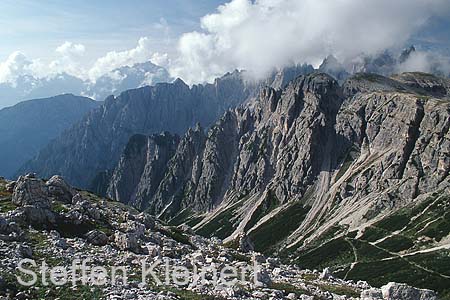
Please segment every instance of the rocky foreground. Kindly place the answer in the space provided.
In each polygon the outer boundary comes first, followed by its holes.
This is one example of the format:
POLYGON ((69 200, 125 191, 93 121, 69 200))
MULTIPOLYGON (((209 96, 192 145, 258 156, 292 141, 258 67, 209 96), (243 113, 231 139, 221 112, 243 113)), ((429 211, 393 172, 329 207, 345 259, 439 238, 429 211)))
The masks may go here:
MULTIPOLYGON (((137 211, 120 203, 98 197, 90 193, 73 189, 60 176, 53 176, 47 182, 31 174, 21 177, 15 182, 0 180, 0 299, 293 299, 422 299, 438 299, 433 291, 416 289, 403 284, 391 283, 377 289, 362 281, 346 281, 334 277, 329 270, 308 270, 296 265, 285 265, 276 258, 267 257, 252 251, 252 243, 243 235, 236 244, 225 244, 217 239, 207 239, 194 234, 189 227, 184 225, 177 227, 166 226, 149 215, 137 211), (109 270, 115 266, 126 266, 127 280, 117 273, 102 285, 95 285, 96 280, 89 280, 84 284, 78 281, 74 288, 70 283, 62 286, 51 285, 45 286, 40 280, 32 287, 19 286, 16 278, 19 263, 24 259, 32 259, 38 267, 44 262, 50 268, 60 266, 69 268, 74 260, 87 261, 90 266, 102 266, 109 270), (197 269, 214 266, 219 270, 225 266, 249 270, 248 280, 239 280, 232 285, 214 284, 214 271, 207 272, 203 280, 195 281, 196 277, 182 286, 176 285, 172 282, 160 284, 150 276, 146 282, 142 281, 141 267, 143 262, 151 264, 159 260, 165 263, 154 267, 159 278, 165 278, 165 264, 185 267, 193 273, 197 269), (251 269, 256 264, 261 268, 251 269)), ((75 274, 69 274, 69 283, 75 274)))

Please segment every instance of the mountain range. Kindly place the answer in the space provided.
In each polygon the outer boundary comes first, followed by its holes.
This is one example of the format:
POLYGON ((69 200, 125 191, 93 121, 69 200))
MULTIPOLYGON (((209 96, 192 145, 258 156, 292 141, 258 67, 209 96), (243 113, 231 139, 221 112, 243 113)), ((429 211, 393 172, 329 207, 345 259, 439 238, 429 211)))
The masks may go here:
POLYGON ((448 211, 450 204, 450 80, 444 76, 415 72, 392 74, 395 66, 406 60, 415 50, 411 47, 394 59, 388 52, 349 68, 330 55, 316 71, 311 65, 297 65, 281 69, 260 81, 250 80, 245 70, 229 73, 209 84, 189 86, 181 80, 133 89, 108 97, 102 105, 92 110, 57 138, 49 142, 39 153, 20 168, 17 175, 33 172, 46 179, 57 173, 78 188, 87 189, 152 215, 169 226, 188 226, 188 231, 209 238, 219 238, 227 248, 253 250, 279 259, 284 263, 310 269, 325 269, 344 280, 364 280, 376 287, 398 280, 417 287, 431 289, 448 296, 450 287, 448 268, 450 249, 450 221, 448 211))
POLYGON ((180 135, 185 133, 187 129, 199 123, 206 127, 210 126, 228 109, 238 106, 254 96, 261 86, 266 84, 281 87, 297 76, 315 71, 312 67, 307 65, 300 65, 275 72, 263 82, 248 81, 244 72, 235 71, 217 79, 213 84, 197 85, 190 87, 179 79, 171 83, 163 83, 126 91, 116 97, 112 96, 107 98, 102 106, 89 114, 67 132, 47 145, 39 154, 20 169, 19 173, 33 171, 44 177, 54 174, 61 174, 73 185, 89 189, 96 182, 97 176, 102 176, 115 167, 130 137, 137 133, 146 135, 166 131, 180 135))
POLYGON ((0 116, 0 161, 0 176, 9 177, 13 176, 19 167, 38 154, 39 150, 46 145, 53 139, 57 137, 64 131, 83 118, 86 113, 99 106, 101 102, 95 101, 89 98, 76 96, 68 94, 47 98, 24 101, 11 107, 0 109, 0 116))
POLYGON ((330 75, 315 73, 294 79, 285 89, 263 88, 257 96, 242 106, 226 111, 218 121, 208 129, 197 126, 181 136, 168 133, 132 136, 125 149, 106 189, 109 197, 148 212, 173 225, 188 224, 200 235, 219 237, 231 246, 240 244, 243 236, 250 240, 256 251, 275 256, 307 268, 330 268, 345 279, 363 279, 376 286, 401 278, 402 282, 443 292, 449 287, 448 270, 439 266, 448 263, 450 244, 449 238, 450 172, 450 80, 423 73, 405 73, 390 77, 371 74, 358 74, 346 80, 341 87, 330 75))
POLYGON ((155 65, 150 62, 146 62, 130 66, 126 66, 115 69, 101 76, 94 81, 86 80, 64 73, 58 74, 54 76, 41 78, 29 75, 21 75, 12 82, 6 82, 0 83, 0 108, 10 106, 22 101, 31 99, 42 98, 68 93, 76 95, 89 97, 97 100, 102 101, 109 95, 116 95, 125 90, 135 88, 146 85, 152 85, 161 82, 169 82, 173 80, 170 76, 166 69, 155 65))

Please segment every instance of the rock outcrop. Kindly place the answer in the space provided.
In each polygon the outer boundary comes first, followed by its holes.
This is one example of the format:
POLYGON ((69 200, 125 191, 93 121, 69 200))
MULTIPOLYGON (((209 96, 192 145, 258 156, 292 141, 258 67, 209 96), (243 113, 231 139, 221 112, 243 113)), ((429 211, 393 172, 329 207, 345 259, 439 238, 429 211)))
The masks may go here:
MULTIPOLYGON (((151 181, 141 175, 135 196, 143 205, 138 206, 174 224, 188 223, 197 232, 207 236, 216 236, 232 244, 238 244, 240 235, 246 234, 253 243, 255 250, 267 253, 280 253, 291 259, 306 259, 305 253, 320 245, 331 247, 326 244, 335 238, 346 251, 349 277, 361 267, 353 258, 353 247, 358 248, 365 242, 373 252, 379 247, 394 259, 404 251, 418 255, 423 241, 428 240, 425 248, 447 249, 444 243, 449 233, 448 229, 436 231, 433 226, 445 227, 446 218, 439 218, 439 226, 424 220, 418 211, 429 205, 431 210, 438 204, 447 210, 448 202, 450 159, 449 127, 450 121, 449 80, 422 73, 405 73, 389 78, 371 74, 358 74, 347 80, 341 87, 330 75, 314 74, 297 78, 282 90, 264 88, 258 97, 244 106, 228 111, 207 131, 197 127, 182 137, 159 182, 151 181), (382 230, 370 227, 398 212, 401 223, 386 220, 382 230), (427 226, 427 237, 421 236, 416 219, 427 226), (381 240, 367 237, 374 229, 381 240), (147 186, 153 186, 151 193, 139 193, 147 186), (399 238, 406 243, 397 245, 399 238)), ((341 248, 333 248, 324 252, 333 254, 333 263, 338 264, 341 248)), ((339 268, 332 264, 321 266, 339 268)))
MULTIPOLYGON (((252 82, 246 79, 245 72, 235 71, 215 80, 214 84, 196 85, 190 87, 179 79, 171 83, 161 83, 136 89, 124 91, 120 95, 108 97, 100 108, 92 112, 63 135, 59 137, 44 148, 32 159, 19 169, 17 175, 33 171, 43 177, 49 177, 55 174, 61 174, 70 183, 79 187, 90 188, 93 180, 115 168, 128 141, 135 134, 151 135, 166 131, 172 134, 184 135, 188 129, 198 123, 205 127, 209 127, 227 110, 238 106, 255 96, 262 85, 268 85, 283 89, 293 79, 300 75, 309 74, 315 70, 309 65, 299 65, 286 68, 273 73, 264 81, 252 82)), ((102 190, 97 184, 95 187, 102 190)))
MULTIPOLYGON (((38 299, 44 292, 46 299, 78 298, 83 299, 158 299, 162 300, 199 299, 249 300, 266 299, 333 299, 348 300, 367 299, 394 300, 407 299, 416 300, 435 299, 436 294, 431 291, 418 289, 401 284, 391 283, 380 289, 372 287, 365 282, 348 281, 328 276, 321 276, 318 270, 313 271, 282 263, 279 259, 262 255, 246 247, 246 253, 229 247, 217 238, 209 239, 196 235, 189 226, 165 226, 145 213, 138 213, 133 209, 117 202, 100 198, 88 192, 81 191, 70 204, 63 197, 57 198, 48 194, 46 201, 53 204, 48 208, 57 221, 70 215, 78 215, 77 220, 89 220, 86 224, 66 223, 64 227, 50 223, 38 227, 26 220, 14 225, 13 216, 20 215, 24 208, 20 206, 5 213, 0 213, 0 298, 13 299, 38 299), (64 288, 56 284, 63 278, 54 278, 47 285, 36 288, 21 288, 15 276, 23 275, 17 267, 23 258, 32 259, 38 265, 45 265, 48 270, 58 270, 71 268, 77 262, 87 267, 86 282, 82 280, 75 281, 76 287, 64 288), (111 279, 92 284, 95 277, 89 270, 100 270, 100 266, 111 272, 111 279), (10 239, 4 233, 8 226, 22 232, 21 239, 10 239), (173 280, 169 278, 170 282, 160 286, 149 282, 156 278, 163 280, 173 274, 173 280), (219 274, 236 269, 237 274, 224 277, 219 274), (188 281, 180 286, 176 284, 175 278, 188 281), (94 227, 81 235, 87 223, 94 227), (113 268, 119 268, 120 273, 113 273, 113 268), (214 278, 222 278, 218 283, 214 278), (147 274, 151 267, 152 275, 147 274), (142 282, 142 276, 147 280, 142 282)), ((44 181, 33 176, 25 176, 18 179, 18 186, 21 190, 31 186, 41 186, 27 190, 27 206, 36 203, 29 200, 43 197, 42 189, 47 186, 44 181)), ((58 176, 49 183, 59 182, 58 186, 64 186, 71 190, 58 176)), ((0 180, 0 190, 7 184, 0 180)))

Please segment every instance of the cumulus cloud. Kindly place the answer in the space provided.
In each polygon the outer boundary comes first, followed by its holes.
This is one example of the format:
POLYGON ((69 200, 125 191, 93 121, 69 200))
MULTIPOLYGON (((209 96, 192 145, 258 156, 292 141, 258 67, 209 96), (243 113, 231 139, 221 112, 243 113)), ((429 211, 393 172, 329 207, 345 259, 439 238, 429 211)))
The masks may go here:
POLYGON ((0 83, 5 82, 9 82, 15 84, 16 79, 20 76, 30 73, 30 66, 32 63, 22 52, 16 51, 11 54, 4 62, 0 63, 0 83))
POLYGON ((178 45, 179 57, 171 68, 172 74, 180 77, 191 83, 210 81, 228 71, 235 69, 246 69, 257 77, 262 77, 276 67, 282 67, 293 62, 303 62, 316 63, 331 53, 343 61, 362 53, 375 54, 384 50, 403 46, 406 41, 433 16, 450 11, 450 3, 446 0, 320 0, 233 0, 219 7, 216 13, 205 16, 201 20, 202 32, 192 32, 184 34, 180 39, 178 45))
POLYGON ((54 56, 51 60, 47 61, 38 58, 34 59, 28 58, 24 53, 17 51, 11 54, 4 62, 0 62, 0 83, 8 82, 14 84, 19 76, 30 75, 39 78, 50 78, 65 73, 84 80, 89 80, 93 82, 101 76, 107 74, 114 80, 119 80, 118 75, 112 71, 116 69, 125 66, 131 66, 135 64, 150 61, 160 66, 168 67, 171 63, 167 53, 153 52, 149 38, 142 36, 134 48, 122 51, 112 51, 99 58, 90 66, 86 66, 81 63, 83 57, 86 53, 86 48, 84 45, 66 41, 54 50, 54 56))
POLYGON ((100 76, 120 67, 125 66, 131 66, 137 63, 144 62, 150 60, 152 56, 151 45, 150 40, 146 37, 140 38, 136 47, 132 49, 118 52, 119 51, 113 51, 109 52, 104 56, 98 59, 88 73, 90 79, 94 81, 100 76))
POLYGON ((80 44, 74 44, 70 42, 66 42, 55 49, 55 59, 49 62, 45 62, 40 59, 30 59, 23 53, 19 51, 13 52, 4 62, 0 63, 0 83, 4 82, 8 82, 14 85, 20 76, 29 75, 39 78, 52 77, 62 73, 66 73, 83 79, 85 72, 80 64, 80 58, 84 55, 85 47, 80 44))
POLYGON ((151 57, 150 61, 155 64, 162 67, 167 68, 169 67, 171 63, 171 59, 170 59, 168 54, 166 53, 155 52, 151 57))
POLYGON ((75 44, 71 42, 66 41, 66 42, 56 48, 56 52, 60 54, 65 57, 79 57, 84 55, 85 51, 85 46, 81 44, 75 44))

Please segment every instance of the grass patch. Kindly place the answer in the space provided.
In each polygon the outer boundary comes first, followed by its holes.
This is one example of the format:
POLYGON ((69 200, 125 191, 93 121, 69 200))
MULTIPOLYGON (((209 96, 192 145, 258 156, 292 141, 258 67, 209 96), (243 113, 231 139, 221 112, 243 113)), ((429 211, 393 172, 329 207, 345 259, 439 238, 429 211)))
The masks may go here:
POLYGON ((441 250, 436 252, 428 253, 423 253, 408 257, 408 260, 416 263, 428 269, 430 269, 447 276, 450 276, 450 250, 441 250))
POLYGON ((317 285, 321 290, 330 292, 331 293, 339 295, 344 295, 350 297, 359 298, 361 293, 361 292, 351 287, 338 285, 324 284, 317 284, 317 285))
POLYGON ((271 218, 249 233, 249 236, 255 247, 255 250, 266 254, 274 251, 277 244, 283 240, 296 230, 304 219, 310 208, 305 208, 302 203, 296 202, 271 218))
POLYGON ((398 252, 406 250, 411 248, 414 246, 414 242, 409 238, 405 237, 401 235, 395 235, 391 237, 376 245, 378 246, 389 251, 394 252, 398 252))
POLYGON ((191 228, 195 226, 203 220, 205 218, 202 216, 196 216, 198 217, 193 217, 186 221, 185 224, 191 227, 191 228))
POLYGON ((272 211, 277 207, 279 206, 280 202, 274 193, 270 190, 269 190, 266 197, 260 205, 254 212, 249 221, 246 225, 244 229, 246 231, 247 231, 257 224, 258 221, 263 217, 272 211))
MULTIPOLYGON (((302 295, 311 295, 308 291, 295 286, 288 283, 280 282, 272 282, 270 286, 268 286, 272 289, 280 290, 287 294, 293 293, 294 294, 298 297, 300 297, 302 295)), ((314 299, 317 299, 317 297, 314 297, 314 299)))
POLYGON ((11 202, 11 198, 5 198, 0 200, 0 213, 7 213, 7 212, 15 210, 17 207, 16 205, 11 202))
POLYGON ((65 213, 69 211, 69 209, 62 203, 58 201, 53 201, 52 203, 51 210, 57 213, 65 213))
POLYGON ((439 218, 434 222, 430 224, 422 231, 423 235, 433 238, 437 241, 440 242, 442 239, 450 234, 450 212, 446 212, 441 218, 439 218))
POLYGON ((184 232, 180 229, 176 227, 170 227, 166 228, 161 228, 157 229, 159 232, 171 238, 177 242, 187 245, 193 246, 192 245, 188 236, 184 234, 184 232))
POLYGON ((374 242, 390 234, 390 232, 373 226, 369 226, 364 229, 364 232, 361 238, 363 240, 369 241, 370 242, 374 242))
POLYGON ((39 276, 37 284, 32 288, 21 286, 16 279, 16 275, 19 275, 24 278, 23 274, 7 273, 0 273, 0 276, 5 280, 6 288, 4 291, 0 291, 0 295, 10 295, 14 299, 16 294, 19 292, 24 292, 28 295, 27 299, 44 299, 51 300, 55 299, 66 300, 74 300, 85 299, 96 300, 105 299, 102 290, 98 287, 94 287, 82 285, 72 288, 72 283, 58 287, 54 285, 50 284, 47 286, 43 286, 39 276))
POLYGON ((422 270, 410 264, 405 260, 400 258, 396 258, 385 261, 379 261, 362 263, 358 263, 348 274, 347 279, 358 280, 364 280, 373 286, 380 287, 392 281, 406 283, 406 284, 420 288, 425 288, 434 290, 438 292, 448 292, 450 285, 450 280, 430 273, 422 270))
POLYGON ((368 262, 375 261, 386 258, 391 257, 391 255, 387 252, 374 246, 369 243, 365 241, 357 240, 351 240, 351 242, 355 247, 358 256, 358 260, 362 262, 368 262))
POLYGON ((192 216, 192 211, 191 211, 188 209, 184 209, 169 221, 168 224, 172 226, 177 226, 182 224, 192 216))
POLYGON ((411 219, 410 215, 404 212, 398 212, 394 214, 393 214, 374 224, 374 226, 391 232, 403 229, 409 223, 411 219))
POLYGON ((208 237, 215 236, 221 239, 225 239, 227 237, 232 234, 235 229, 235 225, 231 221, 235 215, 235 211, 236 205, 235 205, 230 208, 222 212, 215 217, 206 224, 199 228, 196 233, 203 236, 208 237))
POLYGON ((349 243, 343 238, 339 238, 330 241, 324 244, 319 247, 302 254, 296 259, 296 263, 305 268, 312 269, 321 269, 326 267, 330 267, 344 265, 352 263, 354 260, 354 254, 353 249, 349 243))
POLYGON ((229 253, 233 260, 241 261, 242 262, 251 263, 252 261, 252 259, 248 256, 245 255, 238 252, 233 251, 229 253))

